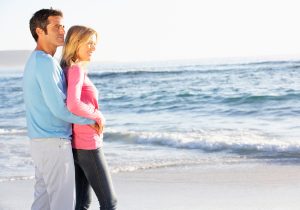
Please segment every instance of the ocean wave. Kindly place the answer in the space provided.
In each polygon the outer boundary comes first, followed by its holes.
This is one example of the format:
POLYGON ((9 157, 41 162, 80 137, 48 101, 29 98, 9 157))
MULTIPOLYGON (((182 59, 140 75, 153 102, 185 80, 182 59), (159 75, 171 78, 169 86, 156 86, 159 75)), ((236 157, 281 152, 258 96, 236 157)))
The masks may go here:
POLYGON ((192 165, 203 164, 203 160, 196 159, 192 160, 181 160, 175 159, 173 160, 153 161, 150 160, 146 162, 135 163, 127 164, 128 165, 125 164, 121 166, 115 166, 111 165, 110 168, 111 173, 115 173, 114 174, 122 172, 132 172, 142 170, 154 169, 172 167, 185 166, 192 165))
POLYGON ((201 150, 201 151, 210 153, 215 152, 223 152, 236 153, 242 155, 249 155, 262 154, 281 157, 289 155, 293 156, 299 154, 300 150, 300 142, 285 139, 281 139, 257 132, 243 131, 230 131, 226 130, 214 131, 204 131, 180 133, 174 132, 147 132, 129 131, 119 132, 121 131, 108 130, 105 135, 107 141, 121 141, 125 143, 140 144, 148 144, 169 147, 179 149, 201 150))
POLYGON ((17 75, 5 75, 0 77, 0 82, 2 83, 9 84, 13 84, 21 81, 22 79, 23 78, 19 75, 15 76, 17 75))
POLYGON ((27 130, 25 129, 14 129, 4 128, 0 128, 0 135, 25 135, 27 134, 27 130))
POLYGON ((132 68, 130 67, 111 70, 104 70, 100 68, 93 71, 88 74, 92 77, 96 79, 103 78, 112 78, 128 76, 128 77, 135 76, 164 75, 175 75, 195 73, 214 73, 222 71, 232 71, 247 70, 245 71, 252 70, 250 71, 257 70, 281 70, 294 69, 298 69, 300 65, 300 61, 264 61, 260 62, 254 62, 231 64, 207 65, 200 64, 188 65, 167 66, 147 67, 132 68))
POLYGON ((165 112, 182 112, 206 115, 237 116, 253 116, 262 115, 260 116, 270 115, 274 117, 283 116, 292 116, 299 112, 298 108, 300 103, 300 94, 296 93, 289 93, 278 95, 252 95, 246 94, 228 95, 228 96, 219 94, 207 93, 186 90, 176 93, 169 92, 153 93, 154 92, 140 94, 136 94, 113 97, 108 97, 102 100, 103 104, 107 104, 110 109, 114 110, 139 113, 155 113, 164 111, 165 112))
MULTIPOLYGON (((287 60, 276 60, 272 61, 266 61, 250 62, 244 62, 236 65, 253 65, 251 66, 260 65, 269 65, 267 66, 272 65, 295 65, 300 64, 300 61, 294 60, 295 61, 289 60, 291 61, 287 60)), ((231 64, 226 64, 229 65, 231 64)))
POLYGON ((141 76, 158 75, 172 75, 177 74, 175 75, 185 74, 191 72, 196 72, 194 71, 188 71, 180 69, 176 69, 172 70, 162 70, 164 71, 156 70, 149 71, 147 70, 133 70, 135 71, 130 70, 126 71, 102 72, 92 72, 89 74, 91 78, 98 79, 112 78, 127 77, 141 76))
MULTIPOLYGON (((153 161, 150 160, 146 162, 141 162, 143 161, 127 164, 118 165, 110 164, 110 173, 115 174, 117 174, 123 172, 132 172, 151 169, 167 168, 169 167, 190 166, 200 164, 205 164, 205 161, 201 160, 179 160, 175 159, 173 160, 153 161)), ((16 175, 9 175, 5 176, 0 176, 0 183, 3 182, 15 181, 34 180, 34 176, 26 175, 28 176, 16 175)), ((27 174, 28 172, 29 171, 34 174, 34 171, 28 169, 27 174)), ((9 171, 6 171, 7 174, 9 174, 9 171)), ((19 173, 22 174, 22 172, 19 173)))
POLYGON ((300 94, 294 93, 290 94, 278 95, 254 95, 246 96, 246 95, 238 97, 228 97, 223 99, 222 101, 223 103, 236 104, 248 104, 259 103, 263 103, 271 101, 280 101, 295 100, 299 100, 300 98, 300 94))
POLYGON ((1 182, 16 181, 20 181, 29 180, 33 180, 34 178, 34 176, 5 176, 7 177, 3 176, 5 177, 0 177, 0 184, 1 182))

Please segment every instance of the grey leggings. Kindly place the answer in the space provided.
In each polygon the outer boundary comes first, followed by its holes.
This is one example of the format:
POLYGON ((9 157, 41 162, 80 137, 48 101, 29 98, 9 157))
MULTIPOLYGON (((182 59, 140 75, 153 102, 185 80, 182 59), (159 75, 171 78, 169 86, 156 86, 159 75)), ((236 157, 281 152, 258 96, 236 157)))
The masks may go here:
POLYGON ((76 206, 75 210, 84 210, 88 209, 91 203, 92 198, 92 194, 91 189, 93 189, 98 199, 100 207, 100 210, 116 210, 116 206, 117 202, 114 191, 111 178, 104 155, 102 150, 103 149, 99 148, 95 150, 87 150, 73 149, 73 153, 75 166, 76 192, 76 206))

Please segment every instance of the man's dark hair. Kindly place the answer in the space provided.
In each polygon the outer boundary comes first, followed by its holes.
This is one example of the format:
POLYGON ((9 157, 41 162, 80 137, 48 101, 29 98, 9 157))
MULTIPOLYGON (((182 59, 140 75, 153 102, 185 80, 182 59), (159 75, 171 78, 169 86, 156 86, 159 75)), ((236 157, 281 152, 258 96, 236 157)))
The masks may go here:
POLYGON ((55 10, 51 8, 49 9, 42 9, 34 13, 34 14, 30 20, 30 30, 32 35, 36 42, 37 42, 38 38, 38 36, 36 32, 36 28, 41 28, 47 35, 47 25, 49 24, 48 19, 49 16, 59 16, 63 17, 63 13, 59 10, 55 10))

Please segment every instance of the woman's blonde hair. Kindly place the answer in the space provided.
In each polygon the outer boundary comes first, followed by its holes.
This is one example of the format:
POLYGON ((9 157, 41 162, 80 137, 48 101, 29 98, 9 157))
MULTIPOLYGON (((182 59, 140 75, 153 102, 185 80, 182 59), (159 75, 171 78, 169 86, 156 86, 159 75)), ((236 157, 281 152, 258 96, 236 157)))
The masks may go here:
POLYGON ((91 36, 96 35, 97 39, 98 37, 97 32, 93 29, 85 26, 75 25, 70 28, 67 33, 65 40, 65 44, 62 51, 62 56, 60 64, 63 69, 67 67, 69 67, 74 63, 75 63, 78 58, 77 57, 77 53, 80 46, 82 44, 87 42, 91 36))

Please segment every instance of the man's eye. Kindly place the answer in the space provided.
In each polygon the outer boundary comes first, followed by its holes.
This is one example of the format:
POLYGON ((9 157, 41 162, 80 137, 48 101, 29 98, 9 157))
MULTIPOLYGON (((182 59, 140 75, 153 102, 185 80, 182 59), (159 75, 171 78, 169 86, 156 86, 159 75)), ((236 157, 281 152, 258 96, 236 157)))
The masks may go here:
POLYGON ((60 28, 64 29, 66 27, 63 25, 56 25, 55 28, 59 30, 60 28))

